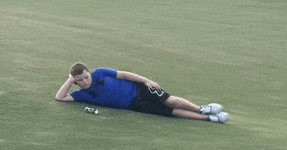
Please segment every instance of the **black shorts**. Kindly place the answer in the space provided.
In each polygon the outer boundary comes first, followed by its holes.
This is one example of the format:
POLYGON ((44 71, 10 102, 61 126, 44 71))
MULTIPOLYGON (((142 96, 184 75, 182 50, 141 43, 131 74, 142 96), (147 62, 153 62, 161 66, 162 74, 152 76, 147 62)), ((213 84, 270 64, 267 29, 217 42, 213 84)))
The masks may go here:
POLYGON ((135 111, 145 113, 158 115, 170 117, 175 117, 172 115, 173 109, 165 105, 166 100, 170 97, 170 94, 166 93, 164 90, 160 90, 160 91, 155 89, 151 89, 144 85, 139 85, 139 96, 133 100, 132 106, 132 110, 135 111))

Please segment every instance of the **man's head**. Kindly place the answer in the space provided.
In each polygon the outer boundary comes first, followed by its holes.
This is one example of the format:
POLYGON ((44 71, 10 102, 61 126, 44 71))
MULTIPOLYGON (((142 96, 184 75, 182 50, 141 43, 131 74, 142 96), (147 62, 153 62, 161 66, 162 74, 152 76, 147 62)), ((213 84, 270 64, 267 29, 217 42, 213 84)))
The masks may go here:
POLYGON ((90 87, 92 83, 92 79, 91 74, 87 67, 86 68, 85 64, 81 63, 78 63, 74 64, 71 68, 71 72, 70 74, 74 77, 76 81, 75 80, 75 84, 84 89, 86 89, 90 87))
POLYGON ((79 62, 77 63, 76 63, 72 65, 70 74, 74 77, 78 75, 81 75, 84 71, 85 70, 88 72, 90 72, 88 68, 86 67, 84 63, 79 62))

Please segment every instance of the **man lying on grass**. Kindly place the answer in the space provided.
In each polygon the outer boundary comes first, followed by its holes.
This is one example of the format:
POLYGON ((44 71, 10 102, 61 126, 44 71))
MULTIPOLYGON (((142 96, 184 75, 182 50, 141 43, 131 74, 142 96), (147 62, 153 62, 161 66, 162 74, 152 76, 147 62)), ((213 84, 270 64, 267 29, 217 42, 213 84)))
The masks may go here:
POLYGON ((72 66, 71 71, 67 80, 59 90, 56 96, 56 101, 69 102, 74 102, 72 101, 90 103, 96 105, 105 107, 114 108, 126 109, 144 113, 159 115, 170 117, 177 117, 198 120, 203 120, 222 123, 228 122, 229 114, 225 112, 222 112, 222 105, 214 103, 200 107, 182 98, 170 95, 162 89, 160 87, 157 83, 142 76, 130 72, 122 71, 118 71, 106 68, 99 68, 92 72, 82 63, 77 63, 72 66), (78 85, 80 89, 70 93, 69 90, 73 84, 78 85))

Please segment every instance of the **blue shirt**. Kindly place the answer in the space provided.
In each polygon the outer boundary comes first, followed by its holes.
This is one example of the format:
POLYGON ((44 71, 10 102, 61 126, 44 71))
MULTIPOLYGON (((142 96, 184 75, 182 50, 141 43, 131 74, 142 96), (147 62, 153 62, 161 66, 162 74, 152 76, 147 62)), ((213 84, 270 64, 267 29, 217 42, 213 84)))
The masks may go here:
POLYGON ((85 102, 90 103, 96 105, 113 108, 131 109, 132 102, 138 95, 138 91, 137 84, 138 83, 125 80, 121 80, 117 79, 117 71, 115 70, 104 68, 99 68, 92 72, 92 84, 90 88, 88 89, 80 89, 70 93, 73 98, 76 102, 85 102))

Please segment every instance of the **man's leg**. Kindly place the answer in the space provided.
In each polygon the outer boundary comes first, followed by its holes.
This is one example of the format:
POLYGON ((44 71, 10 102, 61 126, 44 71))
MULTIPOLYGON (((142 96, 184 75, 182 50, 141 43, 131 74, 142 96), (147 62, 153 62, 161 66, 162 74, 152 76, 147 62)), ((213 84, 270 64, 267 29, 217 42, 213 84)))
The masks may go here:
POLYGON ((194 104, 182 98, 174 96, 171 96, 166 100, 165 104, 170 107, 176 109, 178 109, 190 111, 200 114, 201 112, 201 107, 194 104))
POLYGON ((182 98, 173 96, 171 96, 165 101, 165 105, 169 107, 173 108, 172 115, 177 117, 189 119, 200 120, 204 120, 208 121, 224 123, 225 122, 230 118, 229 114, 225 112, 221 112, 222 106, 217 104, 213 104, 203 108, 203 111, 207 112, 206 114, 202 114, 201 111, 201 107, 194 104, 182 98))
POLYGON ((218 113, 220 114, 212 115, 208 115, 198 114, 198 113, 186 110, 178 109, 174 109, 172 113, 172 115, 178 117, 187 119, 202 120, 216 122, 220 123, 224 123, 228 121, 230 117, 229 113, 223 112, 218 113))
POLYGON ((188 119, 200 120, 204 120, 208 121, 209 120, 209 116, 207 115, 200 114, 192 111, 185 110, 174 108, 176 109, 173 109, 172 115, 176 116, 177 117, 188 119))

